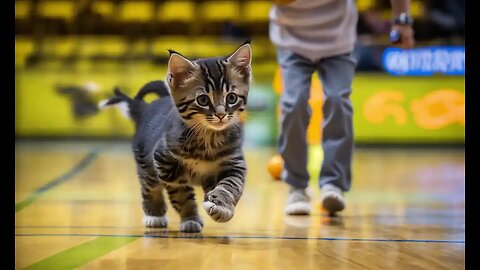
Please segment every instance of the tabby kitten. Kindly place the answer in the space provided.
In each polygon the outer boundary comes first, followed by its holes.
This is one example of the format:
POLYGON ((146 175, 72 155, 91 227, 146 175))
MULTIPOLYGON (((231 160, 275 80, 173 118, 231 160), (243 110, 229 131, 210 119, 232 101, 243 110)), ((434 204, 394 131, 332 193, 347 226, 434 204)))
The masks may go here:
POLYGON ((172 205, 181 217, 180 232, 201 232, 204 223, 198 213, 193 185, 201 185, 205 193, 203 207, 209 216, 217 222, 227 222, 233 217, 235 208, 242 194, 246 175, 246 166, 242 149, 243 133, 239 115, 246 107, 251 75, 251 47, 248 41, 228 57, 211 58, 192 61, 174 51, 170 51, 167 79, 168 86, 162 81, 154 81, 145 85, 133 100, 116 89, 113 97, 102 105, 111 105, 123 102, 128 103, 129 113, 135 124, 135 133, 132 146, 141 185, 142 202, 144 214, 144 224, 148 227, 167 227, 166 208, 164 196, 165 189, 172 205), (151 103, 146 103, 142 98, 149 93, 155 93, 160 97, 151 103))

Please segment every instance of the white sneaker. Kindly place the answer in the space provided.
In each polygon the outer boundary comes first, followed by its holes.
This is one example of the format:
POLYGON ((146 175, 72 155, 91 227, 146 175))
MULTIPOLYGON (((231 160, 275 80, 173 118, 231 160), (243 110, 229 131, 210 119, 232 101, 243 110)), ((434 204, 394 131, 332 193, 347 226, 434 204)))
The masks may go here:
POLYGON ((303 189, 291 188, 287 199, 287 203, 285 209, 285 213, 289 215, 309 215, 311 211, 310 198, 306 192, 306 189, 303 189))
POLYGON ((321 197, 322 207, 330 213, 333 213, 341 211, 345 208, 345 201, 343 197, 343 193, 342 190, 334 185, 330 184, 325 184, 321 189, 321 197))

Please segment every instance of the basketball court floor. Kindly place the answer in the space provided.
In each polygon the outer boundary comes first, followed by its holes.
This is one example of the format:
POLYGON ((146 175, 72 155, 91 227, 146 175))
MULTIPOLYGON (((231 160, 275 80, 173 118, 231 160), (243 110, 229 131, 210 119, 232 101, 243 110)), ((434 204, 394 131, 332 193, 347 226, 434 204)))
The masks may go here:
POLYGON ((283 209, 288 189, 286 185, 271 178, 266 169, 268 161, 276 149, 247 147, 245 151, 249 170, 244 194, 237 207, 235 217, 229 223, 214 223, 200 208, 205 224, 202 234, 186 234, 178 232, 179 222, 177 214, 170 208, 167 215, 170 221, 168 229, 148 229, 143 227, 139 185, 136 176, 135 166, 128 142, 39 142, 17 141, 15 161, 15 243, 16 269, 210 269, 263 269, 465 269, 465 166, 464 149, 359 149, 355 152, 352 190, 346 194, 347 208, 339 217, 327 217, 321 210, 318 203, 320 197, 313 174, 310 188, 314 209, 311 216, 285 216, 283 209))

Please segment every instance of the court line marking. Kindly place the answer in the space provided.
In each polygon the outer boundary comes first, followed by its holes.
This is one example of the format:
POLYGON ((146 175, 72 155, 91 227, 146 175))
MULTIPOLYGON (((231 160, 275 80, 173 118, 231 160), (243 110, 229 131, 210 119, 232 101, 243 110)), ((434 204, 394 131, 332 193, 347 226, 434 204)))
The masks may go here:
POLYGON ((194 234, 190 236, 162 235, 152 235, 130 234, 47 234, 39 234, 17 233, 14 235, 23 237, 32 236, 70 236, 74 237, 81 236, 108 237, 119 237, 142 238, 154 238, 177 239, 261 239, 284 240, 309 240, 332 241, 353 241, 376 242, 396 242, 419 243, 438 243, 461 244, 465 244, 465 240, 451 240, 419 239, 393 239, 371 238, 346 238, 324 237, 301 237, 279 236, 205 236, 194 234))
POLYGON ((77 268, 98 258, 110 252, 126 245, 138 239, 139 238, 123 237, 99 237, 97 238, 60 252, 30 265, 22 269, 30 270, 45 269, 68 270, 77 268))
POLYGON ((63 183, 71 179, 76 175, 81 172, 89 166, 93 161, 97 157, 100 150, 97 148, 90 152, 77 164, 71 169, 62 175, 57 177, 50 181, 46 184, 38 188, 27 198, 16 204, 15 205, 15 213, 17 213, 23 209, 34 203, 41 195, 62 183, 63 183))
MULTIPOLYGON (((97 226, 93 225, 75 226, 63 226, 47 225, 43 226, 35 225, 18 225, 14 227, 17 229, 87 229, 91 228, 98 229, 145 229, 145 226, 97 226)), ((464 227, 445 227, 448 229, 464 230, 466 228, 464 227)))

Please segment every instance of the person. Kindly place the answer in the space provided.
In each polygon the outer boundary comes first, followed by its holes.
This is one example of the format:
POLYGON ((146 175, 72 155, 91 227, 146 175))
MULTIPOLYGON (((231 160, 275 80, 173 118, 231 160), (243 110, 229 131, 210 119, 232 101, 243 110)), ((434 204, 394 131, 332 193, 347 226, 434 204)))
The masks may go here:
MULTIPOLYGON (((274 2, 269 14, 269 36, 277 51, 277 58, 282 74, 283 91, 280 100, 281 111, 280 122, 281 129, 278 145, 278 151, 284 162, 281 177, 290 187, 284 212, 290 215, 307 215, 311 213, 310 197, 306 191, 309 184, 309 174, 307 170, 307 154, 308 148, 306 136, 312 108, 308 104, 312 73, 317 71, 324 91, 322 145, 324 156, 320 171, 319 180, 322 207, 332 214, 341 211, 345 208, 344 192, 350 191, 352 178, 351 165, 354 146, 354 137, 352 121, 353 108, 350 100, 351 88, 356 66, 352 53, 357 35, 356 31, 358 12, 354 0, 279 0, 274 2)), ((394 21, 392 28, 400 37, 395 46, 403 48, 412 48, 414 44, 412 24, 413 21, 409 14, 410 0, 391 0, 394 21)))

